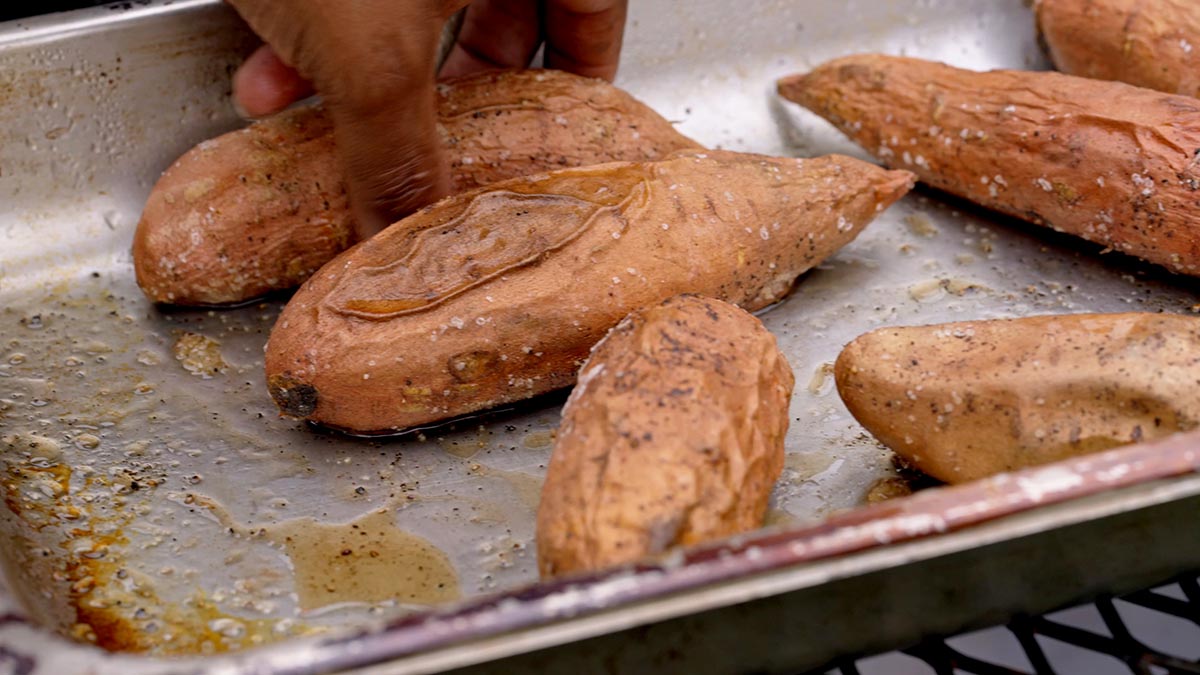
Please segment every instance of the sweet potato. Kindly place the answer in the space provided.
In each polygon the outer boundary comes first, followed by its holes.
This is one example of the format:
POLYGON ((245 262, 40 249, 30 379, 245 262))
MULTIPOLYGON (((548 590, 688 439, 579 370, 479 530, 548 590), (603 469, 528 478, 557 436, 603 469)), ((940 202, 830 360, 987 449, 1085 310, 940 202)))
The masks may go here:
MULTIPOLYGON (((288 112, 196 146, 164 173, 147 201, 134 241, 134 262, 139 284, 151 301, 184 305, 215 305, 245 301, 275 290, 293 288, 356 240, 329 119, 320 107, 288 112)), ((457 193, 505 179, 553 169, 622 160, 639 161, 663 158, 678 150, 700 148, 646 106, 606 82, 553 71, 491 72, 447 80, 438 86, 439 126, 451 163, 452 189, 457 193)))
POLYGON ((946 482, 956 483, 1194 429, 1200 421, 1200 318, 1133 313, 1129 314, 1048 316, 878 330, 856 339, 840 354, 834 370, 838 391, 854 417, 879 440, 926 473, 946 482))
POLYGON ((305 283, 282 312, 267 345, 266 370, 271 395, 286 415, 363 433, 396 431, 454 417, 568 386, 591 347, 628 312, 684 292, 701 293, 756 311, 786 296, 798 276, 848 243, 877 213, 910 190, 912 176, 843 157, 798 160, 716 152, 681 155, 661 162, 606 164, 515 179, 445 200, 414 215, 338 257, 305 283))
POLYGON ((1102 80, 1114 80, 1169 93, 1200 97, 1200 4, 1193 0, 1038 0, 1035 8, 1039 30, 1057 68, 1065 73, 1102 80))
POLYGON ((538 566, 543 577, 599 569, 662 553, 671 546, 697 544, 761 527, 772 488, 782 470, 793 375, 773 336, 751 315, 724 302, 695 296, 680 296, 627 316, 594 349, 564 410, 537 513, 538 566))
POLYGON ((1200 272, 1200 101, 1120 84, 1058 74, 1014 71, 972 72, 922 60, 865 54, 836 60, 802 76, 789 77, 778 83, 782 95, 817 112, 887 164, 912 169, 928 184, 996 210, 1075 235, 1192 276, 1200 272))

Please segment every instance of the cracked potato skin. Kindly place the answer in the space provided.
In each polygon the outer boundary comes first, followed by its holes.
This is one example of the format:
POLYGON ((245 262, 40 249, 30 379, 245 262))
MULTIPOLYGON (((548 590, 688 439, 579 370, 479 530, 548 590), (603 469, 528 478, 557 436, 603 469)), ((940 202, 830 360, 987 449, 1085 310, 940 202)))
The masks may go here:
POLYGON ((780 80, 779 93, 821 115, 886 164, 914 171, 924 183, 1001 212, 1080 237, 1191 276, 1200 275, 1200 100, 1125 85, 1045 72, 1007 71, 973 72, 919 59, 860 54, 832 61, 805 75, 780 80))
POLYGON ((789 405, 794 383, 792 371, 772 336, 755 316, 724 302, 696 296, 680 296, 630 314, 597 345, 581 371, 578 383, 565 408, 538 509, 536 534, 539 571, 545 577, 596 570, 663 553, 671 547, 696 544, 761 528, 772 487, 782 471, 789 405))
POLYGON ((1195 97, 1200 96, 1200 4, 1192 0, 1038 0, 1035 7, 1038 29, 1057 68, 1068 74, 1095 79, 1119 81, 1164 92, 1195 97))
MULTIPOLYGON (((151 301, 181 305, 216 305, 243 302, 277 290, 293 288, 357 240, 329 119, 319 106, 288 111, 196 146, 164 173, 148 199, 134 239, 134 265, 140 287, 151 301)), ((494 71, 445 80, 438 85, 439 130, 451 165, 452 192, 459 193, 502 180, 553 169, 617 161, 643 161, 663 158, 676 151, 700 148, 650 108, 604 81, 548 70, 494 71)))
POLYGON ((839 394, 855 418, 880 441, 923 472, 948 483, 959 483, 1137 442, 1153 440, 1200 426, 1200 318, 1143 313, 1048 316, 881 329, 861 336, 847 346, 836 361, 835 376, 839 394))
POLYGON ((588 350, 630 311, 687 292, 704 294, 756 311, 785 297, 798 277, 854 239, 862 228, 912 187, 911 173, 889 171, 852 158, 783 159, 727 152, 686 153, 660 162, 605 164, 511 180, 438 202, 339 256, 306 282, 284 309, 271 334, 266 353, 266 372, 270 393, 285 414, 357 433, 392 433, 524 399, 570 385, 588 350))

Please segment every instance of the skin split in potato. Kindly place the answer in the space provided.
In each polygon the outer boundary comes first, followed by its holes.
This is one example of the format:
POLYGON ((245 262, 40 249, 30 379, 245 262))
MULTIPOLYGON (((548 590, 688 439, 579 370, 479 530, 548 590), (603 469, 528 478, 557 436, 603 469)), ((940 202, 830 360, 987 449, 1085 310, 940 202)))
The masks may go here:
POLYGON ((1200 95, 1200 4, 1194 0, 1038 0, 1036 4, 1037 25, 1052 59, 1058 69, 1066 73, 1088 78, 1119 81, 1164 92, 1195 97, 1200 95))
POLYGON ((271 395, 286 415, 358 433, 389 433, 444 420, 569 386, 591 347, 628 312, 688 291, 714 297, 753 311, 782 299, 799 276, 854 239, 864 226, 911 188, 912 176, 849 158, 785 159, 726 152, 685 153, 660 162, 606 164, 511 180, 438 202, 341 255, 306 282, 282 312, 267 345, 266 372, 271 395))
POLYGON ((786 78, 779 83, 780 94, 818 113, 888 165, 913 170, 923 182, 995 210, 1095 242, 1189 275, 1200 275, 1200 100, 1130 86, 1051 73, 1015 71, 971 72, 924 60, 861 54, 830 62, 805 75, 786 78))
MULTIPOLYGON (((357 239, 334 143, 332 123, 320 107, 292 110, 198 145, 166 171, 150 195, 136 232, 133 250, 137 282, 151 301, 183 305, 214 305, 243 302, 273 291, 295 287, 357 239)), ((648 107, 606 82, 555 71, 493 71, 447 80, 438 85, 439 128, 451 165, 452 191, 462 192, 502 180, 553 169, 617 161, 643 161, 663 158, 676 151, 700 148, 648 107)))
POLYGON ((1149 441, 1200 426, 1200 318, 1182 316, 1133 313, 1129 314, 1048 316, 882 329, 863 335, 845 348, 835 364, 838 392, 855 418, 879 440, 921 470, 945 482, 958 483, 1136 442, 1149 441))
POLYGON ((628 315, 594 348, 564 411, 537 514, 538 569, 544 577, 599 569, 659 554, 671 547, 699 543, 761 528, 771 490, 782 470, 793 375, 773 336, 752 315, 721 301, 694 296, 680 296, 628 315))

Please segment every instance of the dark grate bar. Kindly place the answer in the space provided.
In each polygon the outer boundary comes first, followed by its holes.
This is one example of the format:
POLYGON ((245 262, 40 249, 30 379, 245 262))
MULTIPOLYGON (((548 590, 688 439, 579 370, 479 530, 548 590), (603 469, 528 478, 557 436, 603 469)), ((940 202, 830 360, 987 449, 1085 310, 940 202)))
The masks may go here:
POLYGON ((966 672, 978 675, 1025 675, 1022 671, 1016 670, 1003 666, 990 663, 964 654, 950 647, 943 642, 930 642, 903 652, 920 659, 931 665, 938 675, 953 675, 957 672, 966 672))
POLYGON ((1091 605, 1037 617, 1016 617, 1006 626, 970 634, 975 647, 948 644, 959 638, 932 639, 892 654, 842 661, 817 672, 829 675, 1109 675, 1200 675, 1200 646, 1200 582, 1192 575, 1162 587, 1139 591, 1118 598, 1102 597, 1091 605), (1122 611, 1122 602, 1139 611, 1136 617, 1122 611), (1164 638, 1174 636, 1174 643, 1164 646, 1164 638), (1191 638, 1179 637, 1186 632, 1191 638))

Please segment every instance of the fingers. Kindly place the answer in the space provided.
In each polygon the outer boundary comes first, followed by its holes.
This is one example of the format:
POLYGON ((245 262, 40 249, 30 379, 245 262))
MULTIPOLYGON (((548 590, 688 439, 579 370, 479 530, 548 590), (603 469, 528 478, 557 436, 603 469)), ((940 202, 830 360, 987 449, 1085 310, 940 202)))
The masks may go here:
POLYGON ((312 85, 282 61, 270 46, 264 45, 249 56, 233 76, 233 95, 236 103, 245 116, 260 117, 281 111, 296 101, 312 95, 313 91, 312 85))
POLYGON ((334 123, 335 138, 346 174, 347 185, 360 237, 367 238, 415 210, 449 193, 449 169, 444 158, 437 126, 434 89, 437 49, 444 18, 437 3, 398 2, 393 0, 321 0, 322 8, 340 4, 340 12, 325 17, 338 25, 324 34, 325 53, 306 53, 300 63, 309 63, 334 123))
POLYGON ((544 19, 546 44, 545 61, 548 68, 560 69, 580 75, 612 80, 617 72, 625 25, 628 0, 546 0, 544 19))
MULTIPOLYGON (((467 0, 228 0, 272 48, 256 51, 235 77, 236 99, 249 114, 260 115, 277 111, 311 91, 306 82, 311 81, 324 98, 332 119, 361 235, 367 236, 447 192, 449 181, 437 131, 433 84, 438 37, 446 16, 467 0)), ((486 68, 526 67, 544 36, 547 66, 585 75, 611 79, 616 73, 624 28, 627 0, 478 0, 468 9, 460 36, 442 71, 446 75, 459 75, 486 68)))
POLYGON ((296 83, 287 65, 312 83, 323 98, 334 125, 336 141, 360 235, 366 237, 448 192, 449 181, 436 124, 434 84, 438 42, 446 13, 461 4, 461 0, 229 0, 253 28, 275 50, 274 54, 255 54, 240 77, 239 102, 253 111, 272 109, 296 93, 296 83))
POLYGON ((467 10, 457 42, 444 63, 440 74, 444 77, 452 77, 494 68, 523 68, 528 65, 541 41, 538 0, 476 0, 467 10))
POLYGON ((413 211, 446 195, 449 191, 449 174, 436 125, 436 117, 431 72, 429 86, 372 113, 332 106, 336 142, 344 165, 349 195, 354 209, 356 228, 360 238, 366 239, 413 211))

